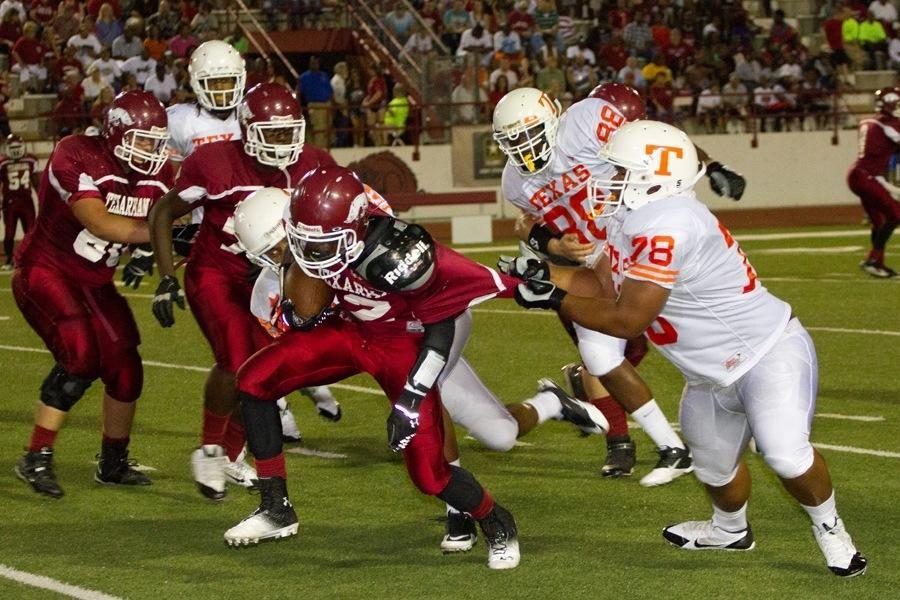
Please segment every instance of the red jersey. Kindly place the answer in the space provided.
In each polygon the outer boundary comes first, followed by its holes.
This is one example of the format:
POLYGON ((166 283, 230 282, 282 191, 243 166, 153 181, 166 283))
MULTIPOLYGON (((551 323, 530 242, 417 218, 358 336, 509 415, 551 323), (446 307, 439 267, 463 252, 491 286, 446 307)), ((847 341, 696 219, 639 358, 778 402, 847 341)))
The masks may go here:
POLYGON ((460 314, 472 306, 497 296, 511 297, 519 281, 465 257, 435 241, 435 267, 427 282, 413 291, 390 292, 377 289, 351 267, 331 278, 325 280, 335 291, 337 302, 344 311, 367 326, 383 329, 387 332, 401 332, 414 333, 421 332, 423 325, 435 323, 460 314))
POLYGON ((858 136, 858 152, 857 157, 850 169, 858 168, 873 176, 886 176, 891 157, 898 149, 900 145, 900 119, 890 115, 879 114, 874 117, 862 120, 859 125, 858 136))
POLYGON ((152 205, 167 192, 172 184, 173 172, 168 164, 154 177, 128 170, 114 157, 101 138, 74 134, 65 138, 58 143, 42 174, 39 192, 40 207, 36 225, 25 237, 17 254, 16 263, 23 268, 32 265, 55 269, 62 276, 88 286, 98 286, 111 282, 124 244, 108 242, 93 235, 78 221, 71 208, 74 204, 83 198, 98 198, 104 200, 108 213, 137 219, 145 220, 152 205))
POLYGON ((261 165, 244 151, 242 140, 209 143, 198 147, 183 161, 175 188, 183 201, 204 208, 203 218, 190 257, 192 264, 218 269, 244 279, 247 275, 250 264, 239 248, 234 234, 233 215, 236 205, 254 191, 267 187, 279 187, 290 191, 308 171, 321 167, 335 165, 334 159, 325 151, 308 143, 304 145, 298 161, 284 170, 261 165))
POLYGON ((30 39, 24 36, 16 41, 12 48, 12 52, 17 53, 21 59, 23 65, 37 65, 41 64, 45 50, 41 42, 36 39, 30 39))
POLYGON ((31 0, 29 13, 30 17, 42 25, 47 25, 53 20, 57 12, 57 9, 59 2, 55 0, 31 0))
POLYGON ((33 154, 25 154, 22 158, 15 160, 5 156, 0 156, 0 197, 3 209, 19 204, 32 204, 32 177, 38 170, 38 160, 33 154))

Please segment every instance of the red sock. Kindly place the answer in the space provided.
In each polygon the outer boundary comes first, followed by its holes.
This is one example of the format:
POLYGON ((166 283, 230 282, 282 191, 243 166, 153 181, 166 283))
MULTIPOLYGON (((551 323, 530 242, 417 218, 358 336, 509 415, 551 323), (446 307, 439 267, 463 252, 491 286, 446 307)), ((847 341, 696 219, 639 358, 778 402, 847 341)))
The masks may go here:
POLYGON ((114 448, 124 450, 128 445, 130 441, 130 437, 127 436, 123 438, 112 438, 103 433, 102 440, 102 446, 105 448, 114 448))
POLYGON ((609 422, 610 428, 607 435, 610 437, 624 437, 629 435, 626 412, 612 396, 608 396, 592 400, 591 403, 602 412, 609 422))
POLYGON ((43 447, 52 448, 54 444, 58 432, 47 429, 35 424, 32 433, 29 446, 29 452, 39 452, 43 447))
POLYGON ((216 415, 204 407, 203 421, 202 442, 203 445, 223 445, 226 431, 230 415, 216 415))
POLYGON ((480 502, 474 509, 469 512, 474 519, 479 520, 483 519, 494 509, 494 500, 489 491, 485 489, 483 492, 483 496, 480 502))
POLYGON ((274 457, 267 459, 255 459, 257 473, 260 478, 273 477, 280 477, 286 480, 286 470, 284 457, 284 453, 280 453, 274 457))
POLYGON ((872 249, 869 254, 867 262, 873 262, 879 265, 883 264, 884 256, 884 249, 880 250, 872 249))
POLYGON ((224 440, 224 445, 229 461, 234 462, 243 449, 246 439, 244 425, 232 418, 228 422, 225 433, 224 440))

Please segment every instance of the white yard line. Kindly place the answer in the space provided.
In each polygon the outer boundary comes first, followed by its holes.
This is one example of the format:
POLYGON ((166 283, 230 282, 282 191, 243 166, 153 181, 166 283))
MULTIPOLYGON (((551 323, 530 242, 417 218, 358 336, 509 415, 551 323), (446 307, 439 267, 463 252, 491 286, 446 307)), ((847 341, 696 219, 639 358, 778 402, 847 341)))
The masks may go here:
POLYGON ((900 336, 900 331, 882 330, 856 329, 830 327, 804 326, 810 331, 817 331, 835 333, 842 333, 866 335, 876 335, 897 337, 900 336))
POLYGON ((11 317, 9 316, 0 316, 0 321, 7 321, 11 319, 11 317))
POLYGON ((828 246, 826 247, 809 247, 777 248, 753 249, 748 254, 755 255, 770 255, 793 254, 839 254, 864 252, 864 246, 828 246))
POLYGON ((48 590, 65 596, 82 600, 122 600, 121 598, 100 592, 64 583, 48 577, 18 570, 0 563, 0 577, 8 579, 32 587, 48 590))
POLYGON ((845 414, 829 413, 816 413, 815 416, 819 418, 825 418, 843 420, 848 420, 864 422, 881 422, 885 421, 885 417, 881 416, 843 415, 845 414))
POLYGON ((895 452, 880 450, 876 450, 840 445, 835 445, 817 442, 812 444, 816 447, 827 450, 847 453, 890 458, 900 458, 900 452, 895 452))
POLYGON ((345 454, 322 451, 304 447, 290 447, 283 450, 286 453, 332 460, 349 458, 349 456, 345 454))

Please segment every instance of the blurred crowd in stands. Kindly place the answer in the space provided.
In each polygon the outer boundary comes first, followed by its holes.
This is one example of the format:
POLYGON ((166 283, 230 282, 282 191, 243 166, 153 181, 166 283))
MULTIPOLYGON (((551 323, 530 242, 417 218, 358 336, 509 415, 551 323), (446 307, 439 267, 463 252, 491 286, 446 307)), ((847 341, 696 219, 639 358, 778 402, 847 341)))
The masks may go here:
MULTIPOLYGON (((773 128, 791 127, 792 114, 820 115, 832 110, 833 91, 853 86, 853 74, 860 69, 900 69, 897 10, 893 0, 818 0, 814 34, 803 36, 768 1, 753 2, 754 16, 737 0, 412 0, 372 0, 366 4, 378 15, 386 33, 394 37, 412 60, 424 65, 443 48, 459 59, 446 84, 454 103, 452 123, 488 122, 493 107, 508 90, 522 86, 536 86, 566 104, 582 99, 598 82, 617 81, 633 86, 645 96, 651 117, 666 121, 692 115, 709 132, 737 131, 748 111, 769 117, 773 128)), ((98 124, 105 108, 118 91, 140 88, 150 90, 165 104, 191 99, 187 65, 192 50, 206 39, 224 39, 246 54, 251 44, 235 19, 222 17, 235 7, 229 0, 2 0, 0 7, 0 60, 7 61, 0 77, 0 102, 10 95, 9 76, 17 77, 16 92, 58 94, 55 112, 58 129, 63 132, 98 124)), ((317 58, 310 59, 296 86, 309 116, 315 142, 341 146, 399 143, 411 109, 406 89, 366 56, 354 56, 323 71, 317 58)), ((326 10, 337 14, 350 4, 339 0, 247 0, 270 29, 323 26, 317 19, 326 10)), ((285 78, 264 59, 249 59, 247 85, 285 78)), ((0 129, 9 126, 0 107, 0 129)))

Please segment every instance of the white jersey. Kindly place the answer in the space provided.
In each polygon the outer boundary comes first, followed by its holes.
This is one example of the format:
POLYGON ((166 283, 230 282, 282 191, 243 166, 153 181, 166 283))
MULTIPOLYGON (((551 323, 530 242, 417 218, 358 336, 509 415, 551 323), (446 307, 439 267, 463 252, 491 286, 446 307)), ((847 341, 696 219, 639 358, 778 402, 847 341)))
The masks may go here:
POLYGON ((556 233, 576 233, 583 243, 594 242, 598 250, 584 262, 591 267, 602 252, 605 222, 597 217, 589 194, 588 183, 592 177, 608 178, 614 173, 614 166, 599 158, 599 152, 613 131, 625 123, 625 118, 609 103, 601 99, 587 98, 572 105, 561 117, 550 166, 541 172, 530 176, 524 175, 508 162, 502 172, 502 193, 507 200, 530 214, 542 217, 545 224, 556 233))
POLYGON ((711 382, 722 387, 732 384, 757 363, 772 347, 784 331, 791 314, 791 307, 768 292, 758 279, 746 256, 728 231, 691 192, 659 200, 632 211, 623 209, 607 219, 607 252, 614 282, 619 290, 626 277, 654 283, 670 290, 669 298, 659 317, 647 331, 648 337, 668 359, 680 369, 689 382, 711 382))
POLYGON ((205 109, 193 103, 180 103, 167 108, 169 138, 168 147, 170 157, 176 161, 183 161, 197 147, 203 144, 218 141, 229 141, 241 138, 240 126, 235 111, 231 111, 227 118, 223 120, 212 114, 205 109))
POLYGON ((257 277, 251 295, 250 310, 253 315, 272 337, 278 337, 285 329, 280 324, 282 289, 282 281, 281 274, 269 268, 264 268, 257 277))

